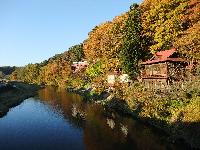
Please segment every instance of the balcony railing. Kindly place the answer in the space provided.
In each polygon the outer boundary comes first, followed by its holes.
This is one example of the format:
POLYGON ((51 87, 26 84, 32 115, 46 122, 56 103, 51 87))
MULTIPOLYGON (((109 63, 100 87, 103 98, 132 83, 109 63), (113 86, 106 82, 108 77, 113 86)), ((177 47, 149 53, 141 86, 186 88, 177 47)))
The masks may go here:
POLYGON ((151 73, 152 74, 148 73, 148 75, 146 72, 142 72, 141 75, 142 78, 168 78, 168 74, 164 73, 166 74, 162 74, 158 73, 157 74, 153 73, 155 74, 151 73))

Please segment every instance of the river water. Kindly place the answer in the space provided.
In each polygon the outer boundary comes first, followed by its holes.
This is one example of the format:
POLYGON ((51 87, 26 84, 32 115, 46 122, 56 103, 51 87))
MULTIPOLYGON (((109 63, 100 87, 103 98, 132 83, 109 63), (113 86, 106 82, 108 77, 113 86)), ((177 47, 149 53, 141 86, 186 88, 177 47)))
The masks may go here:
POLYGON ((82 101, 81 97, 75 94, 70 94, 63 90, 61 90, 51 87, 47 87, 47 88, 40 90, 37 96, 26 100, 18 106, 11 108, 7 115, 0 119, 0 150, 74 150, 78 149, 95 150, 123 150, 127 149, 132 150, 166 150, 170 149, 175 150, 182 150, 187 149, 184 145, 170 144, 166 141, 167 136, 150 127, 132 119, 131 118, 123 117, 115 113, 107 113, 100 105, 88 103, 82 101))

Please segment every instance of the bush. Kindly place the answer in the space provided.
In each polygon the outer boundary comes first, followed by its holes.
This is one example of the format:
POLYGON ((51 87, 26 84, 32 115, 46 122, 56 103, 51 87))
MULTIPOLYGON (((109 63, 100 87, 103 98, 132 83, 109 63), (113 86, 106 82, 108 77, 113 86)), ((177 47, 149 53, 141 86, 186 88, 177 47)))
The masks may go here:
POLYGON ((103 73, 102 65, 100 61, 99 61, 94 64, 92 64, 88 69, 87 67, 86 73, 91 79, 95 78, 99 76, 103 73))

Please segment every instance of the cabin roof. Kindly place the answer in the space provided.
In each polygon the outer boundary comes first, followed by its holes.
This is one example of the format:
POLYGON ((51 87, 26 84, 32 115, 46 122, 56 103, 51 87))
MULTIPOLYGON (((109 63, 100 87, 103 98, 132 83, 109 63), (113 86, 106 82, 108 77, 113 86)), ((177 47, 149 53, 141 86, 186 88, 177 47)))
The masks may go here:
POLYGON ((157 63, 168 62, 166 61, 175 62, 184 62, 184 59, 180 58, 176 58, 170 57, 175 53, 177 53, 176 49, 174 47, 173 49, 162 51, 155 53, 153 57, 149 60, 142 63, 141 64, 145 65, 157 63))
POLYGON ((172 49, 168 50, 162 51, 155 53, 155 57, 156 56, 164 58, 167 58, 174 54, 176 51, 176 49, 172 49))

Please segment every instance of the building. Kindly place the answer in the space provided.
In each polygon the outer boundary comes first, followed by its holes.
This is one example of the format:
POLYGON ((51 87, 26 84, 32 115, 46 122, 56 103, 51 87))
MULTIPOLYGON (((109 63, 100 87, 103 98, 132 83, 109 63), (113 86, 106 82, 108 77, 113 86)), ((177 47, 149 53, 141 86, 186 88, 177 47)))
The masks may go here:
POLYGON ((130 78, 128 74, 123 74, 119 71, 113 71, 115 72, 110 72, 107 77, 107 81, 109 86, 112 87, 113 87, 116 82, 123 83, 130 83, 131 82, 130 78))
POLYGON ((80 62, 73 62, 73 64, 71 66, 72 71, 75 73, 82 70, 87 68, 89 64, 88 63, 87 61, 82 61, 80 62))
POLYGON ((141 77, 146 87, 151 88, 162 88, 166 86, 167 85, 177 82, 185 80, 187 76, 188 63, 183 59, 181 58, 176 50, 177 49, 172 49, 168 50, 162 51, 156 53, 151 59, 147 61, 142 63, 143 68, 141 72, 141 77))

